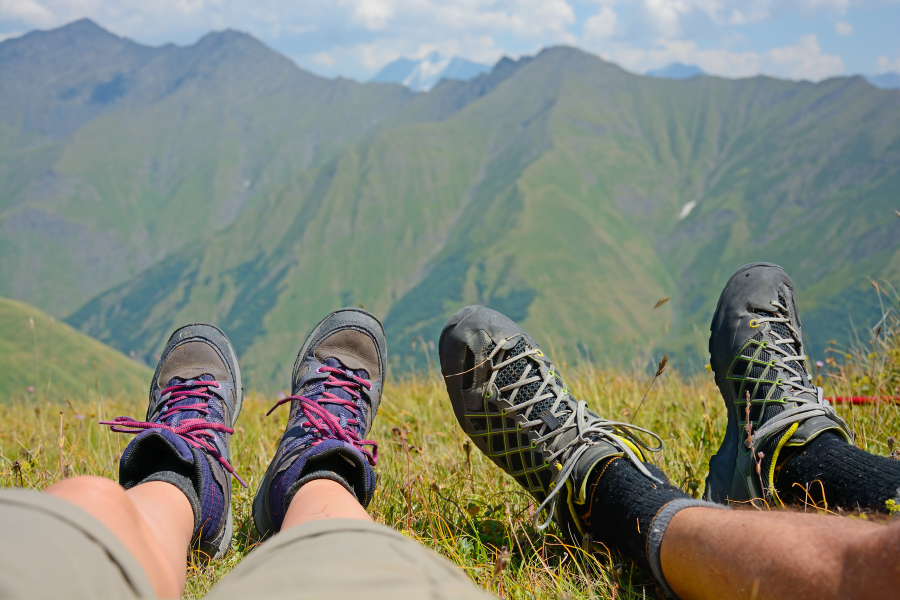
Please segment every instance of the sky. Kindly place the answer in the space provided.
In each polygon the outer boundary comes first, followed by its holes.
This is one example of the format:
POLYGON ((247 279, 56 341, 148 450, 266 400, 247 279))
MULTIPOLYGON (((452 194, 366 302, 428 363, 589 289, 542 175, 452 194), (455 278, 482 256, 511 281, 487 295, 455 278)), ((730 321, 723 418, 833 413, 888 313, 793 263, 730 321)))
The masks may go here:
POLYGON ((400 57, 419 59, 434 51, 492 65, 503 56, 533 55, 548 46, 567 45, 578 47, 638 73, 677 62, 699 66, 708 73, 733 78, 763 74, 792 79, 820 80, 838 75, 900 72, 900 0, 318 0, 0 0, 0 41, 37 29, 51 29, 86 16, 114 33, 145 44, 192 44, 209 31, 231 29, 248 32, 310 71, 329 77, 341 76, 363 81, 372 77, 384 65, 400 57))

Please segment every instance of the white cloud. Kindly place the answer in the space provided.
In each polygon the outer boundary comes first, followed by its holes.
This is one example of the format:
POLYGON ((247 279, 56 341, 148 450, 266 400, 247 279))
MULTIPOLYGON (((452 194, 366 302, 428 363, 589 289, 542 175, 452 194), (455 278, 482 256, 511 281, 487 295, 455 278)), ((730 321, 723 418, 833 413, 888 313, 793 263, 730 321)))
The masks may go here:
POLYGON ((617 5, 634 9, 641 16, 632 23, 633 35, 637 36, 641 34, 672 39, 684 37, 688 33, 708 33, 711 29, 746 24, 767 22, 792 12, 808 15, 824 13, 833 17, 844 17, 850 9, 870 8, 897 2, 898 0, 687 0, 598 0, 602 3, 617 5))
POLYGON ((359 0, 353 10, 353 19, 360 23, 367 29, 373 31, 382 30, 387 26, 394 15, 395 5, 398 3, 388 0, 359 0))
MULTIPOLYGON (((841 58, 824 54, 815 39, 767 52, 754 31, 736 26, 773 21, 788 13, 825 14, 842 36, 854 33, 852 11, 899 0, 641 0, 0 0, 0 30, 19 31, 35 28, 48 29, 87 16, 116 33, 146 43, 191 43, 208 31, 232 28, 246 31, 320 73, 339 74, 365 79, 386 63, 401 56, 419 58, 433 50, 482 62, 493 62, 504 54, 515 56, 555 44, 578 44, 638 71, 676 61, 697 64, 709 72, 733 76, 765 72, 783 76, 817 78, 842 71, 841 58), (597 7, 580 20, 572 4, 589 2, 597 7), (750 40, 733 42, 744 32, 750 40)), ((854 39, 863 40, 863 21, 855 21, 860 29, 854 39)))
POLYGON ((806 79, 815 81, 842 74, 844 73, 844 62, 839 56, 823 54, 814 33, 802 36, 798 44, 794 46, 772 49, 767 54, 768 63, 764 69, 771 68, 774 74, 785 76, 792 79, 806 79))
POLYGON ((710 74, 733 78, 753 76, 761 73, 784 78, 816 81, 844 73, 844 64, 840 56, 823 54, 815 35, 810 34, 801 37, 796 45, 777 48, 764 52, 736 52, 725 49, 701 49, 695 42, 688 40, 661 40, 651 49, 619 47, 607 53, 610 58, 635 72, 643 72, 677 62, 698 66, 710 74))
POLYGON ((5 19, 18 20, 30 24, 38 25, 52 22, 54 17, 54 13, 37 0, 0 0, 0 14, 5 19))
POLYGON ((337 62, 337 60, 332 54, 325 52, 314 54, 311 58, 312 61, 326 68, 333 68, 337 62))
POLYGON ((879 74, 883 73, 892 72, 900 73, 900 57, 892 59, 883 55, 878 57, 876 62, 879 74))
POLYGON ((609 6, 602 6, 599 12, 586 20, 583 29, 583 34, 585 38, 590 40, 610 38, 616 33, 618 18, 616 12, 609 6))
POLYGON ((835 31, 839 34, 843 36, 852 35, 855 31, 854 26, 850 23, 846 21, 837 21, 835 24, 835 31))

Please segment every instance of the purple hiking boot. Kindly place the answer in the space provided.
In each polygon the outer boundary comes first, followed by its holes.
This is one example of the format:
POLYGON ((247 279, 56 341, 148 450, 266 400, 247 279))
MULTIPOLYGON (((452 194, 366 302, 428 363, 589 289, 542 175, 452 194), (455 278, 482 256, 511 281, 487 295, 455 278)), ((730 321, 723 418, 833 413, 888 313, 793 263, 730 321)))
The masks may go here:
POLYGON ((269 413, 282 404, 290 402, 291 406, 286 430, 256 494, 253 505, 254 522, 259 533, 266 537, 279 531, 292 499, 302 485, 316 479, 328 479, 338 482, 354 495, 364 508, 370 503, 376 486, 377 443, 366 439, 380 403, 386 363, 386 343, 382 325, 372 314, 360 309, 346 308, 331 313, 313 329, 299 352, 293 371, 291 396, 280 400, 269 413))
POLYGON ((241 407, 243 392, 237 357, 225 334, 212 325, 194 324, 180 328, 173 333, 163 351, 150 387, 149 405, 145 422, 123 417, 100 423, 111 426, 112 431, 137 435, 127 446, 120 460, 119 481, 126 490, 144 482, 163 481, 173 484, 183 492, 192 506, 194 517, 193 543, 199 543, 199 549, 214 559, 224 555, 231 543, 233 524, 231 505, 231 474, 246 488, 246 483, 236 474, 229 462, 230 438, 241 407))

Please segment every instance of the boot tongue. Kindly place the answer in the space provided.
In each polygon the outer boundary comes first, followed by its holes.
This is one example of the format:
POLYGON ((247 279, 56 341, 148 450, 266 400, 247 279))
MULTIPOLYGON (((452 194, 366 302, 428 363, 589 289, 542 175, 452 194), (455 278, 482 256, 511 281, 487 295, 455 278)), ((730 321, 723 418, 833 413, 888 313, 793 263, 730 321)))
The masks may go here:
MULTIPOLYGON (((174 390, 169 394, 170 400, 166 404, 169 409, 180 406, 193 404, 206 403, 212 407, 212 397, 208 400, 194 396, 188 396, 177 401, 173 402, 171 399, 180 396, 180 390, 174 390)), ((204 416, 201 412, 193 410, 179 411, 165 420, 173 424, 178 423, 186 419, 199 418, 204 416)), ((168 381, 167 387, 183 385, 189 381, 206 382, 211 382, 216 381, 214 376, 208 374, 204 374, 193 380, 174 377, 168 381)))
MULTIPOLYGON (((191 380, 185 379, 178 377, 174 377, 168 382, 167 387, 184 384, 186 382, 191 380)), ((204 374, 199 377, 194 379, 194 381, 215 381, 215 379, 212 375, 208 374, 204 374)))
MULTIPOLYGON (((339 418, 342 426, 347 428, 347 420, 359 418, 347 407, 330 401, 325 395, 326 393, 351 402, 360 409, 362 408, 360 399, 355 397, 342 386, 325 386, 324 381, 318 381, 303 393, 307 398, 317 401, 325 410, 339 418)), ((347 376, 343 378, 336 374, 330 373, 333 378, 343 381, 353 381, 353 375, 362 379, 369 379, 366 370, 353 370, 346 367, 336 358, 327 358, 324 363, 326 366, 340 370, 347 376)), ((360 430, 360 425, 355 427, 360 430)))

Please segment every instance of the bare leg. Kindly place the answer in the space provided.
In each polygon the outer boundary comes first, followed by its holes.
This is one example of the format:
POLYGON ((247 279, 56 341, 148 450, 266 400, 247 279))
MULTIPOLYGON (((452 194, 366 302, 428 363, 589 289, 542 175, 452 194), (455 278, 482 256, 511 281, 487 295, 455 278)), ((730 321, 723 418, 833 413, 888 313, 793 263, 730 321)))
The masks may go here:
POLYGON ((307 483, 300 488, 292 500, 284 519, 281 530, 285 530, 303 523, 317 520, 338 518, 364 520, 371 521, 371 518, 354 495, 349 492, 341 485, 334 481, 326 479, 317 479, 307 483))
POLYGON ((143 568, 160 598, 179 598, 184 590, 186 577, 186 559, 194 523, 193 511, 188 500, 180 490, 166 482, 147 482, 126 491, 118 484, 102 477, 83 476, 61 481, 48 488, 45 492, 74 504, 100 521, 124 544, 143 568))
POLYGON ((785 598, 822 600, 844 598, 884 598, 896 593, 900 585, 900 522, 887 526, 842 517, 783 512, 726 511, 699 507, 685 509, 675 515, 666 530, 661 544, 661 561, 665 579, 682 600, 731 598, 760 600, 785 598))

